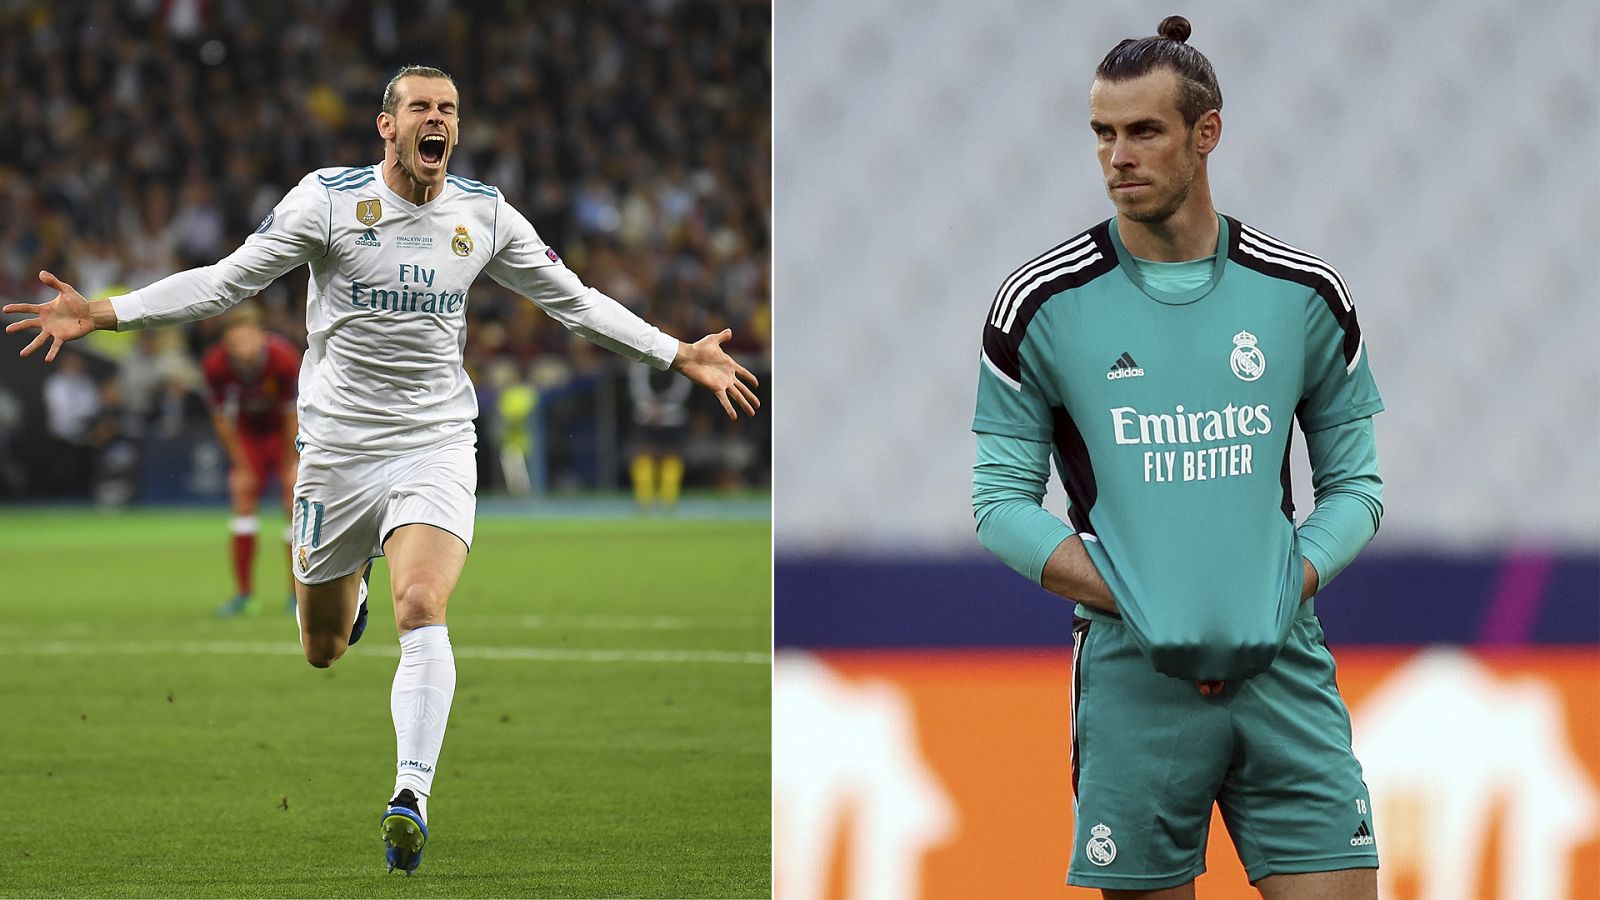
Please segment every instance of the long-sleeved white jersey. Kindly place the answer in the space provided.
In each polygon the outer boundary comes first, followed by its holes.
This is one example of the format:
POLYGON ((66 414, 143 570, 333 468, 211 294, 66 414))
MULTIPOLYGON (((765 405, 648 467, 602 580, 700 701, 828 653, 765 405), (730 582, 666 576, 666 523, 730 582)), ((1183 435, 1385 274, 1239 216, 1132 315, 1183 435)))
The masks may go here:
POLYGON ((355 453, 390 455, 472 438, 477 401, 463 365, 469 288, 481 272, 533 301, 571 331, 622 355, 665 370, 676 355, 678 342, 579 279, 494 187, 450 174, 436 198, 418 207, 388 189, 376 166, 317 169, 292 189, 241 247, 216 264, 179 273, 111 301, 121 330, 186 322, 215 315, 258 292, 298 264, 310 265, 307 305, 308 349, 302 361, 298 407, 301 440, 313 446, 355 453))

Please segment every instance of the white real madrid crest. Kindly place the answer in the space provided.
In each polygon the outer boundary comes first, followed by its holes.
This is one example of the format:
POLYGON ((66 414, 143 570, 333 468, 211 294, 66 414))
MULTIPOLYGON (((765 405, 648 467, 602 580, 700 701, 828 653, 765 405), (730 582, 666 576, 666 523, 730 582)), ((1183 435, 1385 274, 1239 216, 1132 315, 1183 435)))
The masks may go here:
POLYGON ((1242 331, 1233 337, 1234 348, 1230 356, 1230 365, 1236 376, 1245 381, 1255 381, 1261 377, 1265 368, 1265 356, 1257 345, 1257 337, 1247 331, 1242 331))
POLYGON ((451 241, 451 250, 460 257, 467 257, 472 253, 473 242, 465 225, 458 225, 455 229, 455 233, 451 241))
POLYGON ((1091 863, 1102 867, 1110 864, 1116 858, 1117 850, 1115 843, 1111 839, 1111 829, 1100 822, 1091 828, 1091 836, 1085 845, 1085 853, 1091 863))

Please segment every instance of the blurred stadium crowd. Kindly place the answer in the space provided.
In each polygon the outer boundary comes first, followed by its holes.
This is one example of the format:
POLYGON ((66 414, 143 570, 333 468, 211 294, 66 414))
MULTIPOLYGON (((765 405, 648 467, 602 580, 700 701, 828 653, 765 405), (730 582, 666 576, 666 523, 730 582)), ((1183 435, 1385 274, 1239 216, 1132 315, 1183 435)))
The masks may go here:
MULTIPOLYGON (((763 3, 613 0, 581 4, 300 1, 265 6, 238 0, 133 0, 0 5, 0 90, 8 99, 10 135, 0 152, 0 297, 40 300, 36 272, 47 268, 91 298, 115 295, 229 254, 303 174, 320 167, 371 164, 383 156, 374 123, 385 83, 401 64, 424 63, 451 71, 461 92, 461 140, 451 171, 498 186, 582 278, 675 335, 689 339, 731 326, 731 351, 765 379, 769 370, 770 8, 763 3)), ((133 452, 151 432, 173 435, 206 421, 195 360, 218 335, 215 320, 136 336, 98 333, 80 344, 88 360, 47 368, 35 357, 23 362, 34 375, 0 378, 0 495, 55 493, 84 480, 73 472, 91 458, 133 452), (16 463, 29 446, 47 446, 51 472, 16 463)), ((626 480, 627 362, 569 335, 530 303, 483 277, 472 290, 468 316, 467 365, 480 391, 480 447, 488 489, 506 484, 496 464, 502 442, 521 443, 537 417, 548 441, 533 441, 550 487, 616 487, 626 480)), ((694 393, 686 452, 688 486, 763 487, 769 482, 770 429, 765 416, 730 427, 710 397, 694 393)), ((283 277, 258 298, 270 328, 304 345, 305 268, 283 277)))

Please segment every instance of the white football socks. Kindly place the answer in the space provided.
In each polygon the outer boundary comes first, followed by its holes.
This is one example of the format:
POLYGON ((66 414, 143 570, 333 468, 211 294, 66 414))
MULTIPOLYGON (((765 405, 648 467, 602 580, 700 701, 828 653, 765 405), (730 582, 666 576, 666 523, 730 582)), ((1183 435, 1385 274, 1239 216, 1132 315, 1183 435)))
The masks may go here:
POLYGON ((400 637, 401 657, 392 687, 391 708, 397 739, 397 775, 394 794, 409 788, 419 799, 419 811, 426 822, 426 799, 430 793, 455 687, 456 673, 447 625, 434 625, 414 629, 400 637))

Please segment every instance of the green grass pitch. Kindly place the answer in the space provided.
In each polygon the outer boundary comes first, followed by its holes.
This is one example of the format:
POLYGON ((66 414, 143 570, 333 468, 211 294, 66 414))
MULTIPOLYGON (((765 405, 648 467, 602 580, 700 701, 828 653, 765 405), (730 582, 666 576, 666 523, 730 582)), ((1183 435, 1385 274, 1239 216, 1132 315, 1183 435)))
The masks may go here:
MULTIPOLYGON (((300 656, 294 620, 282 611, 288 582, 280 543, 263 539, 256 566, 261 616, 221 621, 212 612, 231 592, 225 510, 134 513, 0 510, 0 896, 650 897, 770 897, 770 524, 765 521, 479 518, 476 543, 448 613, 459 681, 429 811, 431 838, 416 876, 386 875, 378 823, 393 783, 395 756, 388 698, 398 652, 385 567, 374 566, 372 616, 365 638, 329 670, 312 669, 300 656)), ((262 535, 282 535, 283 519, 266 517, 262 535)))

